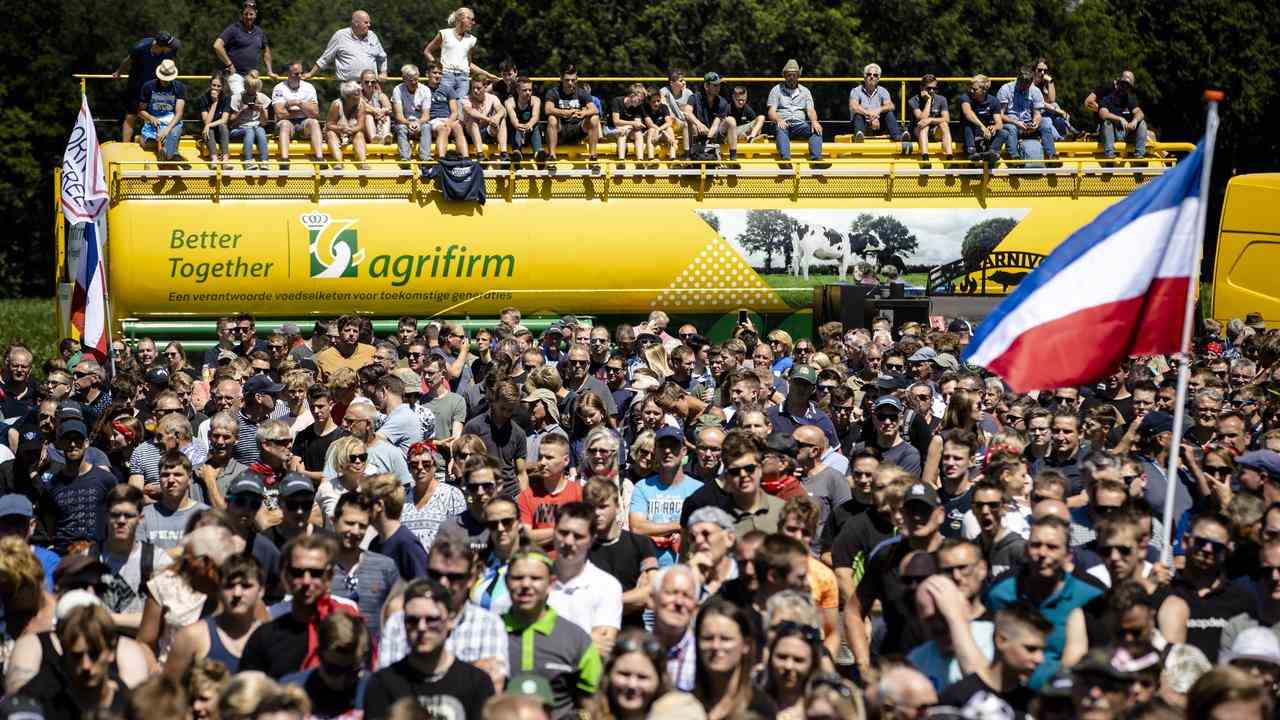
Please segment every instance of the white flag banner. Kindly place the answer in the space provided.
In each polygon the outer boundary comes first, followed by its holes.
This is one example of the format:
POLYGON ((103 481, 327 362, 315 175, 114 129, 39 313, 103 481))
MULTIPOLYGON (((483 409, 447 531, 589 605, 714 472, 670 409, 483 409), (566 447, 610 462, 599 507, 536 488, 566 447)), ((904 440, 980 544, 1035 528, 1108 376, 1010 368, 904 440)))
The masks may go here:
POLYGON ((62 164, 61 187, 61 203, 64 215, 69 223, 91 222, 100 214, 107 204, 108 196, 103 164, 92 118, 86 96, 82 95, 82 105, 65 150, 62 164))

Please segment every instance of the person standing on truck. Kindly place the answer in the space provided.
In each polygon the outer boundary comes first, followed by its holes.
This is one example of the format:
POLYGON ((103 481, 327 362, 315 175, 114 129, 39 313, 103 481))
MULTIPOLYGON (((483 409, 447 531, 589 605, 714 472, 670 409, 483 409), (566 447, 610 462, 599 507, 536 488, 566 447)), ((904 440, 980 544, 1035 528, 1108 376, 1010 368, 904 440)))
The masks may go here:
POLYGON ((213 43, 213 50, 226 75, 230 95, 235 96, 243 92, 245 77, 248 72, 259 68, 260 60, 265 63, 268 77, 273 80, 279 79, 273 69, 271 51, 266 33, 257 23, 257 0, 245 0, 239 20, 227 26, 213 43))
POLYGON ((438 64, 444 69, 440 88, 450 100, 460 102, 468 95, 471 78, 476 74, 490 81, 496 81, 500 78, 475 64, 471 58, 477 43, 477 37, 470 32, 476 25, 474 12, 468 7, 460 7, 449 14, 446 21, 451 27, 439 30, 422 50, 428 66, 438 64))
POLYGON ((333 33, 324 52, 301 78, 307 81, 318 72, 333 63, 335 77, 339 82, 354 81, 359 82, 363 71, 373 69, 381 80, 387 80, 387 55, 377 35, 371 28, 371 19, 367 11, 357 10, 351 15, 350 27, 339 29, 333 33))
POLYGON ((142 86, 155 77, 156 71, 164 60, 175 60, 182 43, 168 32, 159 32, 152 37, 144 38, 130 48, 129 53, 113 73, 112 78, 118 80, 125 72, 129 71, 125 95, 125 115, 122 125, 122 138, 125 143, 132 142, 132 130, 138 116, 138 109, 142 86))

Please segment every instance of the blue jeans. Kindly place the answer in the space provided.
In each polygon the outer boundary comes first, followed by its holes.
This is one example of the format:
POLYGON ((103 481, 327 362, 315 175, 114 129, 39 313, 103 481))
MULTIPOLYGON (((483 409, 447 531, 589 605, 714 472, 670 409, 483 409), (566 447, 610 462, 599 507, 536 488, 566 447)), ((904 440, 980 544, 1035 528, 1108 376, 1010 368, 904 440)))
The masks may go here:
POLYGON ((230 141, 242 140, 242 161, 246 162, 252 159, 254 146, 258 148, 258 161, 267 163, 268 157, 268 139, 265 129, 260 125, 249 127, 238 127, 231 130, 230 135, 230 141))
POLYGON ((1117 123, 1109 121, 1102 122, 1099 132, 1105 156, 1111 158, 1115 156, 1115 144, 1117 132, 1122 132, 1122 138, 1131 146, 1133 157, 1144 157, 1146 149, 1147 131, 1144 119, 1137 124, 1135 130, 1124 132, 1120 131, 1117 123))
MULTIPOLYGON (((994 131, 990 140, 990 150, 999 155, 1002 148, 1007 148, 1011 157, 1017 154, 1018 141, 1016 128, 1010 124, 1004 124, 999 131, 994 131)), ((978 136, 977 127, 966 121, 964 127, 964 136, 965 150, 968 155, 973 155, 976 150, 976 141, 978 136)))
MULTIPOLYGON (((1024 134, 1015 126, 1010 123, 1006 123, 1006 127, 1011 128, 1012 131, 1022 137, 1038 136, 1041 142, 1043 148, 1044 156, 1048 158, 1056 155, 1053 123, 1047 118, 1043 116, 1037 129, 1028 131, 1024 134)), ((1013 155, 1013 148, 1018 146, 1014 144, 1011 148, 1011 155, 1013 155)), ((1017 157, 1021 157, 1020 150, 1017 157)))
POLYGON ((204 135, 204 139, 211 155, 218 154, 224 157, 228 155, 228 128, 225 123, 210 128, 204 135))
MULTIPOLYGON (((409 160, 411 156, 410 139, 414 135, 409 125, 395 124, 393 128, 398 148, 398 152, 400 160, 409 160)), ((432 133, 429 122, 424 119, 419 119, 420 124, 418 133, 419 139, 419 159, 425 161, 431 159, 432 133)))
MULTIPOLYGON (((908 140, 909 138, 903 137, 897 118, 892 111, 886 111, 881 113, 879 117, 880 125, 880 131, 887 131, 890 140, 908 140)), ((878 131, 868 130, 868 120, 864 115, 854 114, 852 119, 855 132, 862 132, 864 136, 871 135, 878 131)))
POLYGON ((520 131, 512 130, 512 141, 510 147, 511 151, 517 151, 522 149, 527 143, 536 154, 542 152, 542 124, 535 124, 533 128, 527 133, 520 131))
POLYGON ((170 160, 177 156, 180 141, 182 133, 182 127, 179 123, 166 137, 162 145, 153 140, 147 140, 148 147, 154 148, 161 160, 170 160))
POLYGON ((468 73, 464 72, 449 71, 445 71, 439 89, 443 91, 449 98, 460 101, 468 95, 470 78, 468 73))
POLYGON ((822 138, 820 134, 814 133, 808 121, 789 122, 785 127, 779 127, 776 136, 776 146, 781 160, 791 160, 790 139, 808 139, 809 155, 810 160, 821 160, 822 146, 822 138))

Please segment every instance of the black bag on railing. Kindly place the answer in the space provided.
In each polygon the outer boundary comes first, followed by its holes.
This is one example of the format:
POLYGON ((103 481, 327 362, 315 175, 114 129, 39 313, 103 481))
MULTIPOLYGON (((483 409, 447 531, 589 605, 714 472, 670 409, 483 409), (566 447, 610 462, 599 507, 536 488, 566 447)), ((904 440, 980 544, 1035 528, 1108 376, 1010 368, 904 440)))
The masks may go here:
POLYGON ((483 169, 478 161, 467 159, 456 160, 446 158, 438 161, 437 176, 440 190, 445 200, 454 201, 475 202, 482 205, 486 203, 486 195, 483 169))

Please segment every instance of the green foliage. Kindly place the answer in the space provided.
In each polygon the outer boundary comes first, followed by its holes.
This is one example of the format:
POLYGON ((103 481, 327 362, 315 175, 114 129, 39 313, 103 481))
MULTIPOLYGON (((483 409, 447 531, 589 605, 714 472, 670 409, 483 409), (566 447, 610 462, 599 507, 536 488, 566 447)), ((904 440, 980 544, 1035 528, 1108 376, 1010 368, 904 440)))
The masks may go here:
POLYGON ((0 331, 0 349, 6 348, 14 344, 23 344, 31 350, 35 358, 35 365, 37 372, 44 361, 56 355, 56 346, 59 338, 54 324, 55 302, 51 299, 2 299, 0 303, 0 317, 5 318, 0 331))
POLYGON ((969 228, 962 242, 961 254, 968 268, 976 268, 981 261, 990 253, 1017 224, 1017 221, 1010 218, 993 218, 978 223, 969 228))
POLYGON ((904 268, 907 257, 918 249, 918 238, 897 218, 886 215, 874 215, 863 213, 850 223, 849 238, 852 253, 866 258, 875 255, 878 264, 894 264, 904 268))
MULTIPOLYGON (((1082 127, 1090 127, 1080 108, 1084 96, 1128 65, 1136 72, 1143 107, 1162 138, 1195 139, 1203 132, 1202 89, 1212 83, 1227 90, 1214 184, 1218 198, 1231 174, 1275 168, 1280 152, 1280 135, 1267 129, 1280 108, 1280 28, 1273 0, 1136 0, 908 0, 843 3, 832 0, 653 0, 641 4, 604 0, 496 0, 477 7, 480 42, 476 62, 491 71, 506 56, 531 75, 553 75, 568 61, 588 75, 663 75, 674 65, 697 77, 711 69, 728 75, 777 76, 788 57, 800 60, 806 75, 859 75, 864 64, 877 61, 888 75, 916 77, 928 71, 940 76, 1007 75, 1042 55, 1048 58, 1064 105, 1082 127)), ((0 297, 51 293, 52 175, 78 108, 79 94, 72 72, 110 73, 120 62, 130 44, 160 29, 172 32, 185 42, 178 63, 183 74, 204 74, 215 68, 211 42, 238 15, 240 0, 195 3, 188 0, 83 1, 78 3, 11 3, 0 39, 0 56, 13 71, 0 76, 0 223, 10 231, 8 243, 0 243, 0 297)), ((264 2, 260 19, 271 40, 276 71, 292 59, 313 62, 333 32, 347 24, 351 7, 320 0, 297 0, 291 3, 264 2)), ((406 62, 422 62, 422 46, 443 26, 453 1, 371 0, 363 4, 390 55, 392 75, 406 62)), ((116 136, 124 83, 93 82, 88 95, 103 138, 116 136)), ((815 83, 811 85, 823 118, 847 119, 848 86, 815 83)), ((761 105, 768 85, 751 86, 752 101, 761 105)), ((611 96, 619 87, 606 84, 595 89, 600 96, 611 96)), ((953 98, 964 86, 943 85, 943 93, 953 98)), ((320 83, 320 93, 333 97, 333 85, 320 83)), ((205 83, 195 82, 190 91, 202 94, 205 83)))
POLYGON ((768 273, 773 271, 773 258, 775 252, 784 254, 784 269, 790 267, 792 259, 792 237, 797 222, 781 210, 750 210, 747 215, 746 229, 736 237, 738 242, 747 252, 758 252, 766 254, 763 272, 768 273))

